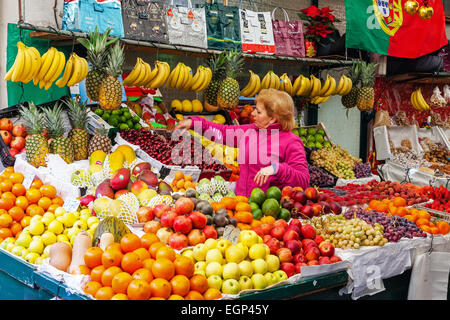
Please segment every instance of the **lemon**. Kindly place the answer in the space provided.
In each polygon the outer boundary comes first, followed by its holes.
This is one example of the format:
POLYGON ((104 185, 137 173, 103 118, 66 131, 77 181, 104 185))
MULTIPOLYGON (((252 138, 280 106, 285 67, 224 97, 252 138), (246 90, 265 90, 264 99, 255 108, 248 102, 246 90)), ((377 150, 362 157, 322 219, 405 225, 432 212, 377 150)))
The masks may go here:
POLYGON ((174 109, 178 111, 181 111, 182 109, 182 104, 180 100, 176 99, 175 99, 171 101, 171 105, 170 105, 172 109, 174 109))
POLYGON ((224 116, 220 114, 217 114, 214 118, 214 119, 217 123, 224 124, 225 124, 226 120, 224 116))
POLYGON ((193 107, 191 101, 186 99, 182 101, 182 111, 185 112, 191 112, 193 111, 193 107))
POLYGON ((203 110, 203 106, 200 100, 196 99, 195 98, 192 102, 192 106, 193 112, 202 112, 203 110))
POLYGON ((175 115, 177 120, 180 121, 184 120, 184 116, 180 114, 177 114, 175 115))

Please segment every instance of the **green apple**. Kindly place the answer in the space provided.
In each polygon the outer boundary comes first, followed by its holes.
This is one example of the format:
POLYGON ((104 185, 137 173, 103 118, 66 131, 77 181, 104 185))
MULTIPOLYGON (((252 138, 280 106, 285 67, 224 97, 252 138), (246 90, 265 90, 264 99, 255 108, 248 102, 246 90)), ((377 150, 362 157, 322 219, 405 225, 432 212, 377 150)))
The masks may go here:
POLYGON ((224 256, 226 249, 232 245, 231 241, 227 240, 227 239, 222 238, 217 241, 217 248, 221 251, 224 256))
POLYGON ((206 262, 202 261, 199 261, 194 264, 194 270, 201 270, 205 271, 206 269, 206 262))
POLYGON ((181 255, 192 259, 193 260, 195 260, 193 256, 193 250, 191 249, 186 249, 188 250, 184 250, 181 254, 181 255))
POLYGON ((222 264, 216 261, 212 261, 206 265, 205 272, 206 276, 209 277, 213 275, 223 276, 222 275, 222 268, 223 270, 222 264))
POLYGON ((214 288, 218 290, 221 290, 223 280, 222 279, 219 275, 212 275, 207 278, 209 288, 214 288))
POLYGON ((210 249, 206 254, 205 260, 207 264, 211 262, 216 261, 220 263, 221 265, 223 262, 223 256, 220 250, 216 248, 212 248, 214 249, 210 249))
POLYGON ((268 273, 268 266, 267 262, 263 259, 257 259, 252 261, 252 265, 253 267, 254 273, 261 274, 265 274, 267 271, 268 273))
POLYGON ((241 291, 240 286, 238 281, 234 279, 226 279, 228 280, 224 280, 222 284, 222 293, 227 294, 237 294, 241 291))
POLYGON ((63 225, 60 221, 56 220, 52 220, 48 226, 47 230, 52 232, 56 235, 57 235, 61 234, 64 230, 64 226, 63 225))
POLYGON ((72 228, 76 228, 80 230, 80 231, 83 230, 87 230, 88 227, 86 221, 80 220, 76 220, 72 227, 72 228))
POLYGON ((275 255, 270 254, 266 256, 265 260, 267 263, 269 272, 274 272, 280 269, 280 262, 279 258, 275 255))
POLYGON ((98 217, 94 216, 89 216, 86 221, 87 221, 88 228, 91 228, 92 225, 96 223, 98 224, 100 222, 98 217))
POLYGON ((65 242, 69 244, 70 244, 69 240, 67 236, 63 234, 58 234, 57 237, 57 242, 65 242))
POLYGON ((41 221, 33 221, 35 222, 31 222, 29 226, 30 227, 29 230, 31 235, 41 235, 45 230, 45 226, 43 222, 41 221))
POLYGON ((241 290, 253 289, 253 283, 250 277, 248 276, 242 275, 239 280, 239 284, 241 288, 241 290))
POLYGON ((238 242, 242 243, 248 247, 249 248, 253 245, 259 242, 258 237, 259 237, 257 233, 255 231, 251 230, 242 230, 239 235, 238 242))
POLYGON ((246 260, 244 260, 239 263, 239 267, 241 276, 244 276, 251 277, 251 276, 253 273, 253 267, 251 262, 246 260))
POLYGON ((35 216, 31 217, 30 222, 30 224, 34 222, 38 222, 42 220, 43 216, 39 215, 33 215, 35 216))
POLYGON ((47 228, 50 223, 52 221, 56 218, 54 214, 51 212, 46 212, 42 217, 41 221, 43 222, 47 228))
POLYGON ((77 220, 77 219, 76 215, 72 212, 67 212, 62 216, 63 218, 63 223, 66 228, 72 227, 77 220))
POLYGON ((66 212, 64 208, 63 207, 60 207, 56 208, 54 213, 55 215, 55 217, 59 217, 65 214, 66 212))
POLYGON ((239 265, 236 263, 234 262, 230 262, 223 266, 222 277, 224 280, 228 279, 232 279, 239 280, 240 276, 240 272, 239 265))
POLYGON ((267 252, 271 252, 267 245, 263 243, 258 243, 253 245, 249 248, 249 252, 248 255, 252 260, 261 259, 265 259, 267 252), (269 249, 268 251, 266 250, 268 249, 269 249))
POLYGON ((212 238, 208 238, 204 243, 204 245, 207 251, 208 251, 217 247, 217 240, 212 238))
POLYGON ((28 248, 30 252, 34 252, 40 254, 44 251, 44 242, 40 239, 33 239, 30 244, 28 248))
POLYGON ((24 248, 25 250, 25 247, 18 245, 16 245, 12 248, 11 253, 18 256, 21 256, 21 253, 24 248))
POLYGON ((236 245, 230 245, 225 251, 225 258, 227 262, 232 262, 239 263, 244 260, 245 256, 245 254, 244 250, 240 247, 236 245))
POLYGON ((41 237, 43 241, 46 246, 50 245, 56 242, 57 240, 57 236, 52 232, 47 230, 47 231, 44 232, 41 237))
POLYGON ((278 270, 273 273, 275 277, 277 280, 277 282, 283 281, 288 279, 288 277, 286 273, 282 270, 278 270))
POLYGON ((237 246, 243 250, 244 254, 244 255, 247 259, 248 256, 248 253, 249 249, 245 244, 241 243, 237 243, 236 246, 237 246))
POLYGON ((29 252, 25 257, 24 259, 30 263, 34 264, 36 260, 39 256, 40 255, 34 252, 29 252))
POLYGON ((277 283, 277 279, 272 272, 268 272, 263 276, 265 277, 267 282, 267 286, 273 285, 273 284, 277 283))
POLYGON ((203 243, 198 243, 200 244, 195 245, 193 249, 193 256, 196 261, 205 261, 207 250, 203 243))
POLYGON ((32 239, 31 234, 30 236, 29 232, 24 232, 22 231, 21 233, 15 242, 16 242, 17 245, 20 245, 24 247, 28 248, 29 244, 31 243, 32 239))
POLYGON ((263 289, 267 287, 267 281, 264 275, 259 273, 257 273, 252 275, 251 280, 253 284, 254 289, 263 289))

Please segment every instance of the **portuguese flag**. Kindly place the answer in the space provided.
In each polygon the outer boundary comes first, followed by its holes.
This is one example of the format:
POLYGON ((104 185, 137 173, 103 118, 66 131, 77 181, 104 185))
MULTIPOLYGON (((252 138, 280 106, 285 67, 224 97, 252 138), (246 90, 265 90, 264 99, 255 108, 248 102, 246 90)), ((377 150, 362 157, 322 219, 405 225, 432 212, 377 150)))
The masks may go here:
POLYGON ((408 0, 345 0, 345 11, 347 24, 346 29, 346 47, 349 48, 359 49, 386 55, 403 58, 416 58, 430 53, 440 49, 448 43, 445 31, 445 16, 442 1, 440 0, 428 1, 434 10, 433 16, 427 20, 422 20, 417 13, 413 15, 405 13, 404 5, 408 0))

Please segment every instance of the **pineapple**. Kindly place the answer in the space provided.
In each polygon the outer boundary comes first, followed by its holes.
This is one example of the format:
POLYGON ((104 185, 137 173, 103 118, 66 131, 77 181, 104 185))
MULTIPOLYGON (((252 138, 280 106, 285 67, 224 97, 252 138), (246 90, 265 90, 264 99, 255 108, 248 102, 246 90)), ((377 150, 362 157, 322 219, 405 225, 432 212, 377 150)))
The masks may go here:
POLYGON ((360 80, 361 68, 361 63, 358 61, 353 63, 352 68, 349 73, 349 77, 352 81, 352 88, 348 94, 344 96, 342 96, 341 101, 343 105, 347 110, 352 108, 356 106, 356 99, 358 95, 358 93, 360 89, 358 85, 360 80))
POLYGON ((377 66, 378 65, 374 63, 370 63, 362 62, 361 67, 361 87, 358 93, 356 101, 357 108, 361 111, 369 111, 373 109, 374 99, 374 87, 373 89, 374 81, 374 77, 377 66))
POLYGON ((89 156, 94 152, 98 150, 100 150, 108 154, 111 152, 112 147, 112 143, 110 139, 107 135, 108 131, 106 128, 99 128, 101 129, 96 129, 95 134, 90 140, 89 143, 88 148, 88 152, 89 156))
POLYGON ((88 155, 89 135, 86 129, 85 130, 88 114, 88 110, 86 106, 86 103, 82 104, 74 99, 70 99, 66 104, 68 106, 69 110, 68 114, 72 124, 72 128, 67 137, 72 141, 74 148, 75 153, 74 160, 82 160, 87 159, 88 155))
POLYGON ((205 101, 209 104, 213 106, 217 106, 217 95, 221 82, 225 79, 226 67, 226 52, 224 51, 214 58, 211 58, 207 63, 208 67, 211 69, 213 76, 209 84, 204 93, 205 101))
POLYGON ((99 92, 99 104, 102 109, 109 110, 113 110, 121 108, 122 98, 122 86, 119 80, 118 81, 118 77, 122 72, 122 68, 124 61, 124 51, 122 46, 118 43, 112 47, 109 54, 108 59, 106 70, 108 75, 104 78, 101 84, 99 92))
POLYGON ((87 96, 94 101, 99 101, 99 90, 103 79, 106 75, 104 70, 106 65, 107 57, 110 46, 118 40, 118 37, 108 40, 111 29, 107 29, 104 34, 100 34, 97 28, 95 28, 94 32, 89 32, 88 39, 81 38, 77 40, 87 49, 87 59, 93 68, 87 74, 85 83, 87 96))
POLYGON ((244 62, 242 53, 235 50, 227 53, 226 74, 226 78, 222 82, 219 88, 217 96, 217 107, 225 109, 234 109, 237 105, 239 101, 240 91, 239 82, 235 79, 240 74, 244 62))
POLYGON ((28 162, 36 168, 47 165, 47 159, 49 152, 49 148, 47 139, 42 135, 43 129, 43 114, 39 112, 39 111, 35 104, 31 102, 28 108, 22 106, 19 111, 21 117, 26 121, 27 131, 29 135, 26 140, 25 146, 26 152, 26 158, 28 162))
POLYGON ((73 163, 74 159, 74 147, 70 138, 64 136, 64 126, 62 118, 62 107, 60 104, 56 104, 53 108, 47 107, 48 108, 43 108, 45 125, 48 131, 51 138, 49 146, 50 153, 59 154, 64 161, 69 164, 73 163))

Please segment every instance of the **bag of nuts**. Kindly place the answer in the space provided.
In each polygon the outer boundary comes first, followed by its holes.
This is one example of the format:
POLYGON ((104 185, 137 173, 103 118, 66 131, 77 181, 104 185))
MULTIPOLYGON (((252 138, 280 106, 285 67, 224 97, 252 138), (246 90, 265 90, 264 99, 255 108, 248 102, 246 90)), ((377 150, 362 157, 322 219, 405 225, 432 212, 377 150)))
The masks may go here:
POLYGON ((444 87, 444 99, 445 99, 447 104, 450 104, 450 86, 446 84, 444 87))
POLYGON ((447 103, 446 99, 441 95, 441 93, 440 89, 436 86, 433 91, 433 93, 430 99, 430 102, 432 106, 439 107, 446 107, 447 103))

